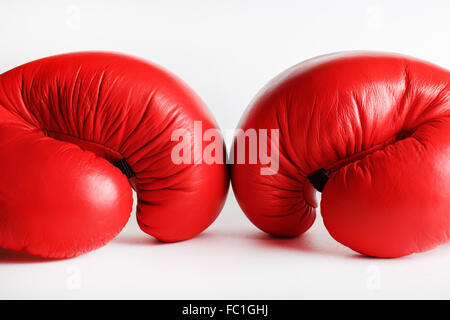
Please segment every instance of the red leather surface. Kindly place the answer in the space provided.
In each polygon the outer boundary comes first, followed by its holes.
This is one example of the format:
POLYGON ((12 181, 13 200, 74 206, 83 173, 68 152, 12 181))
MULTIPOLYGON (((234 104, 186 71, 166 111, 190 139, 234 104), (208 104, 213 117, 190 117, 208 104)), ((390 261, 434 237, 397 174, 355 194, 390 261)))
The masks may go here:
MULTIPOLYGON (((137 217, 141 230, 163 241, 175 241, 187 239, 199 233, 212 223, 222 208, 228 187, 228 178, 225 164, 173 164, 170 153, 177 141, 171 141, 172 132, 177 129, 193 130, 193 121, 202 121, 203 129, 216 128, 216 122, 201 100, 178 78, 157 66, 128 56, 106 53, 75 53, 51 57, 31 62, 0 75, 0 246, 7 249, 22 250, 46 257, 72 257, 103 245, 119 233, 128 220, 132 207, 131 183, 138 195, 137 217), (111 162, 124 157, 136 175, 130 182, 111 162)), ((193 147, 205 148, 204 144, 193 147)))
POLYGON ((301 63, 289 69, 270 82, 251 103, 238 126, 245 130, 249 128, 280 129, 280 167, 277 175, 260 175, 261 164, 235 164, 232 168, 232 185, 240 206, 251 221, 263 231, 279 236, 296 236, 306 231, 313 223, 316 213, 315 193, 307 177, 323 167, 331 174, 322 194, 321 211, 325 225, 333 238, 356 251, 370 256, 395 257, 428 250, 449 240, 450 232, 450 71, 428 63, 400 55, 365 52, 354 52, 322 56, 301 63))

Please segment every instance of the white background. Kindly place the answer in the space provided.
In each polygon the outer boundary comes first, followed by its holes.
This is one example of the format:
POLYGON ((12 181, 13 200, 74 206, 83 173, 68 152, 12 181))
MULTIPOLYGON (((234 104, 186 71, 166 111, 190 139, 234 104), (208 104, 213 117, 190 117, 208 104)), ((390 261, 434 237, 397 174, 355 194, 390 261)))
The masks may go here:
MULTIPOLYGON (((199 94, 211 109, 223 131, 233 129, 250 100, 263 85, 282 70, 307 58, 336 51, 359 49, 400 52, 434 62, 448 68, 450 64, 450 1, 249 1, 243 0, 205 1, 6 1, 0 1, 0 72, 37 58, 64 52, 87 50, 111 50, 135 55, 162 65, 180 76, 199 94)), ((361 256, 340 245, 328 235, 319 217, 311 231, 296 239, 284 240, 270 238, 251 225, 239 208, 230 191, 227 203, 219 218, 207 231, 192 240, 173 244, 161 244, 140 231, 135 222, 134 211, 128 225, 120 235, 105 247, 74 259, 58 261, 47 261, 12 252, 0 251, 0 298, 270 298, 450 298, 450 244, 431 251, 399 259, 374 259, 361 256)))

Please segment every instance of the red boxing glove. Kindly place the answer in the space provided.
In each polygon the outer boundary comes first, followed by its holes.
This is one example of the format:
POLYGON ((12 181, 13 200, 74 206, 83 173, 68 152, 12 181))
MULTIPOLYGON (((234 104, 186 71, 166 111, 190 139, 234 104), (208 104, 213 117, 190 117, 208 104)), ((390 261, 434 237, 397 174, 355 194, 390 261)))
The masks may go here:
MULTIPOLYGON (((203 130, 216 128, 215 121, 200 99, 179 79, 155 65, 123 55, 104 53, 75 53, 51 57, 31 62, 0 75, 0 247, 15 250, 22 250, 45 257, 72 257, 102 246, 118 234, 127 222, 132 208, 131 184, 138 194, 137 219, 142 230, 163 241, 175 241, 187 239, 199 233, 212 223, 222 208, 228 187, 227 167, 222 163, 207 164, 201 161, 175 164, 172 158, 173 149, 179 142, 172 139, 173 132, 182 129, 189 133, 193 131, 195 121, 201 121, 203 130)), ((201 154, 208 144, 194 143, 192 149, 194 154, 201 154)), ((217 142, 223 150, 223 139, 219 137, 217 142)))
POLYGON ((242 131, 266 129, 269 138, 258 142, 270 150, 272 162, 252 164, 248 161, 250 134, 244 136, 246 156, 239 155, 238 137, 234 141, 235 163, 232 168, 232 185, 240 206, 255 225, 264 231, 277 236, 296 236, 306 231, 314 223, 316 204, 313 185, 322 192, 321 211, 324 224, 334 239, 356 251, 370 256, 397 257, 428 250, 449 240, 450 230, 450 71, 428 63, 399 55, 362 52, 332 54, 312 59, 292 67, 277 77, 264 88, 253 101, 240 122, 242 131), (237 157, 248 160, 238 164, 237 157), (261 169, 272 168, 262 175, 261 169))

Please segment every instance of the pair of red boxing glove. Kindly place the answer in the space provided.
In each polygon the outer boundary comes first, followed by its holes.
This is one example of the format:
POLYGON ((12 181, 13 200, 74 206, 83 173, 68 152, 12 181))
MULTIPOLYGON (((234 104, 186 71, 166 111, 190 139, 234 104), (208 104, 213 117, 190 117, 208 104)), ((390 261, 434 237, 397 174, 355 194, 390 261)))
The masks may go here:
POLYGON ((230 176, 235 195, 243 211, 257 227, 275 236, 292 237, 305 232, 314 222, 317 205, 315 198, 316 189, 322 192, 321 212, 326 228, 337 241, 362 254, 381 257, 397 257, 428 250, 449 240, 450 230, 450 71, 428 63, 399 55, 360 52, 325 55, 301 63, 287 70, 269 83, 251 103, 241 120, 228 161, 223 141, 212 115, 196 94, 175 76, 155 65, 123 55, 107 53, 75 53, 49 57, 23 65, 0 75, 0 247, 52 258, 72 257, 100 247, 115 237, 125 225, 132 209, 132 187, 137 193, 137 220, 143 231, 163 241, 180 241, 195 236, 209 226, 221 211, 227 194, 230 176))

